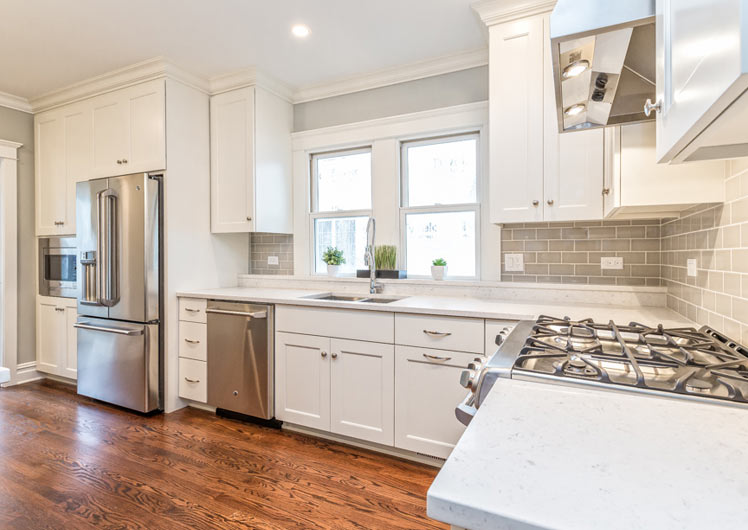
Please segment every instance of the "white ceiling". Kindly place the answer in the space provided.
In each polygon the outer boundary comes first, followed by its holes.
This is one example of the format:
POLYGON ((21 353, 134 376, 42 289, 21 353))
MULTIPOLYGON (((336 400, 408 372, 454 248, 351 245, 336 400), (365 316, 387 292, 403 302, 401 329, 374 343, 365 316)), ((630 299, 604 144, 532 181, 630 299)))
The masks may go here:
POLYGON ((0 91, 27 98, 32 98, 78 81, 157 56, 164 56, 186 70, 203 77, 211 77, 254 66, 296 89, 358 74, 483 47, 485 38, 480 21, 470 7, 471 0, 66 0, 0 0, 0 91), (293 23, 306 23, 313 33, 303 41, 293 37, 289 31, 293 23))

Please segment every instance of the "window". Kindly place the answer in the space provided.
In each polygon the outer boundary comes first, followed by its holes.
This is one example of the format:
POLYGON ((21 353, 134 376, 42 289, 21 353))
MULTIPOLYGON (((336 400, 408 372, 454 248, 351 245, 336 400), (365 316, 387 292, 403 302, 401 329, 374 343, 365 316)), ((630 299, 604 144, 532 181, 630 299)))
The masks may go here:
POLYGON ((407 273, 409 277, 429 276, 431 263, 436 258, 446 259, 448 276, 458 278, 477 278, 479 219, 478 160, 478 134, 474 133, 424 140, 403 142, 401 155, 402 179, 401 237, 405 252, 407 273))
POLYGON ((342 250, 346 261, 339 269, 342 274, 355 274, 356 269, 364 268, 364 250, 366 243, 366 225, 371 212, 371 148, 360 149, 316 154, 311 157, 312 188, 312 236, 314 255, 314 270, 316 274, 326 273, 326 265, 322 260, 323 253, 329 247, 336 247, 342 250))

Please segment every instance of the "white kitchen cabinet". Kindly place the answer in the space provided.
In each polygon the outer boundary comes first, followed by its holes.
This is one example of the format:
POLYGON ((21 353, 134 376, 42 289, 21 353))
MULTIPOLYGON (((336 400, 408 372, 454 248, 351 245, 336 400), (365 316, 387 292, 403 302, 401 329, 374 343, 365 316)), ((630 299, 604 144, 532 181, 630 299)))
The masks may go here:
POLYGON ((76 300, 72 299, 39 296, 37 300, 36 319, 36 350, 37 370, 42 372, 73 379, 77 379, 77 330, 73 327, 77 318, 76 300))
POLYGON ((657 127, 657 161, 662 162, 676 162, 748 156, 748 130, 745 126, 748 115, 748 95, 744 94, 748 86, 748 28, 745 23, 745 14, 748 10, 748 0, 656 0, 656 98, 661 107, 656 117, 657 127))
POLYGON ((35 171, 36 215, 36 236, 75 235, 75 184, 80 181, 89 179, 91 174, 91 112, 86 104, 78 103, 35 115, 35 171))
POLYGON ((550 52, 549 21, 547 15, 538 15, 489 27, 490 131, 490 169, 491 221, 495 223, 512 222, 587 220, 602 218, 603 131, 595 130, 559 134, 558 129, 550 52))
POLYGON ((657 164, 655 141, 655 123, 648 122, 637 124, 605 128, 606 148, 604 182, 604 211, 606 217, 623 219, 672 217, 694 204, 724 202, 725 161, 704 161, 678 165, 657 164))
POLYGON ((437 350, 397 345, 395 355, 395 447, 440 457, 447 458, 460 437, 465 428, 455 417, 455 408, 469 392, 459 384, 461 373, 477 355, 459 352, 437 350))
POLYGON ((278 332, 276 336, 275 351, 275 399, 276 417, 281 420, 300 425, 327 431, 330 431, 330 338, 278 332))
POLYGON ((335 433, 386 445, 394 445, 394 345, 337 339, 331 339, 330 354, 330 430, 335 433))
POLYGON ((88 103, 92 113, 92 172, 94 177, 102 177, 166 169, 165 102, 165 80, 155 80, 114 91, 91 99, 88 103))
POLYGON ((292 233, 291 175, 291 154, 292 108, 290 103, 259 87, 248 87, 211 96, 211 230, 215 233, 248 232, 263 232, 292 233))

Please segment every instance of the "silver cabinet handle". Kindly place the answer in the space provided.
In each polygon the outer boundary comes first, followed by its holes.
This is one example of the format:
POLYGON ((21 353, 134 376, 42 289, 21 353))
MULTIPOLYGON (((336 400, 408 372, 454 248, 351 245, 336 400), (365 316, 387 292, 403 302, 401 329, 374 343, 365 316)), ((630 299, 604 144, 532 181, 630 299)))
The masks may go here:
POLYGON ((233 311, 229 310, 215 309, 207 309, 205 313, 239 316, 247 317, 257 319, 263 319, 267 317, 267 311, 251 312, 233 311))
POLYGON ((610 193, 610 188, 603 188, 602 193, 604 195, 609 195, 610 193))
POLYGON ((251 222, 252 221, 252 217, 251 216, 247 216, 246 219, 246 220, 251 222))
POLYGON ((196 340, 185 338, 184 341, 191 344, 198 344, 201 342, 198 340, 196 340))
POLYGON ((191 308, 187 307, 184 307, 185 311, 193 313, 198 313, 201 311, 198 309, 191 308))
POLYGON ((321 353, 321 357, 324 358, 327 356, 327 352, 323 351, 321 353))
POLYGON ((424 329, 425 330, 422 330, 424 334, 435 337, 447 337, 453 334, 450 332, 441 332, 428 330, 424 329))
POLYGON ((445 357, 427 354, 423 353, 422 355, 426 358, 431 360, 442 361, 447 361, 451 360, 451 357, 445 357))
POLYGON ((335 359, 339 356, 338 355, 336 352, 333 352, 331 355, 332 358, 335 359))
POLYGON ((92 325, 86 322, 78 323, 72 325, 76 328, 84 330, 97 331, 122 335, 129 336, 136 336, 143 335, 143 329, 132 330, 128 329, 120 328, 108 327, 92 325))
POLYGON ((55 306, 55 311, 60 312, 64 312, 65 310, 64 308, 56 307, 55 306))
POLYGON ((644 106, 644 113, 646 117, 649 117, 652 111, 660 113, 662 108, 662 102, 658 100, 655 104, 650 100, 652 99, 647 99, 644 106))
POLYGON ((537 207, 539 204, 539 200, 533 200, 532 203, 533 206, 537 207))
POLYGON ((191 379, 187 377, 184 377, 185 380, 190 383, 198 383, 201 381, 199 380, 191 379))

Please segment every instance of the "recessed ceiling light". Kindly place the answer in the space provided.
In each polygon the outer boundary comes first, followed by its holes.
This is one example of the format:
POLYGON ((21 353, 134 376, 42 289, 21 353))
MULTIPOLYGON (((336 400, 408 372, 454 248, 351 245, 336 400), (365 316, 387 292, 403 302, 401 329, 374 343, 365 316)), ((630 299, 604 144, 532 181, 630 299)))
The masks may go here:
POLYGON ((562 77, 565 79, 573 78, 579 75, 588 69, 590 64, 588 60, 580 60, 572 63, 565 67, 562 73, 562 77))
POLYGON ((309 27, 303 24, 297 24, 291 27, 292 34, 298 38, 304 38, 308 36, 311 32, 309 27))
POLYGON ((581 103, 577 104, 575 104, 569 107, 564 110, 564 114, 569 117, 578 115, 586 109, 586 105, 581 103))

